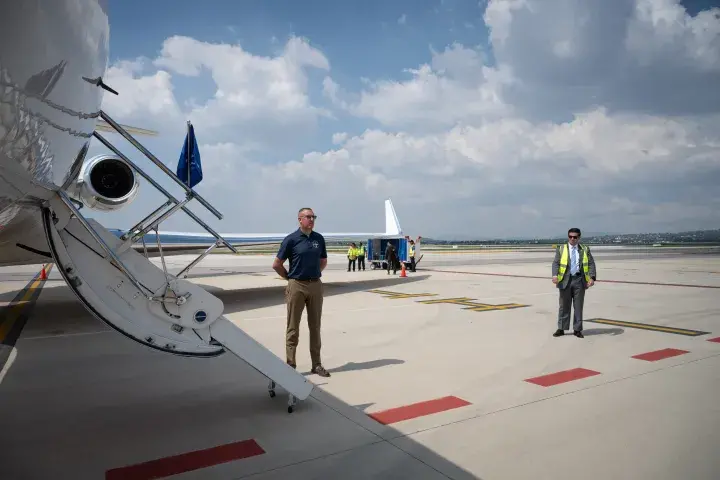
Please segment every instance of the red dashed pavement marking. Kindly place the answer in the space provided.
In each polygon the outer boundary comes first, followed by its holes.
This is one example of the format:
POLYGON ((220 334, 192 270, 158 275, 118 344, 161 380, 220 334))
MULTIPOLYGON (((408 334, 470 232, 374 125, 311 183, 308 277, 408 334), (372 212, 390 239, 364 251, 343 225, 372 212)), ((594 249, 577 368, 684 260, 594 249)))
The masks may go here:
POLYGON ((664 359, 689 353, 688 351, 670 348, 669 348, 659 350, 633 356, 631 358, 648 361, 656 361, 664 359))
POLYGON ((372 418, 380 423, 385 425, 419 417, 441 412, 460 407, 471 405, 471 403, 454 396, 448 396, 440 398, 422 402, 368 414, 372 418))
POLYGON ((568 382, 571 381, 581 379, 600 374, 600 372, 595 371, 582 368, 575 368, 546 375, 527 379, 524 381, 546 387, 568 382))
POLYGON ((717 338, 708 339, 709 343, 710 342, 720 343, 720 337, 715 337, 717 338))
POLYGON ((266 452, 252 439, 238 442, 164 458, 125 467, 115 468, 106 472, 105 480, 145 480, 162 478, 245 458, 263 454, 266 452))

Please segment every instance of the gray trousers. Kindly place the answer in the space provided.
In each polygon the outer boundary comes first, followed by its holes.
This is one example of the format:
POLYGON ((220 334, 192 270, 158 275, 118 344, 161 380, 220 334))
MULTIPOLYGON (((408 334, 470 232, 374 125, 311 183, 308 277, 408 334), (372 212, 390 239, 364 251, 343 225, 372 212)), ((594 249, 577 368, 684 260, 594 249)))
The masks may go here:
POLYGON ((582 331, 583 327, 583 307, 585 292, 585 288, 582 279, 582 275, 575 277, 571 277, 565 289, 559 289, 559 302, 558 325, 558 329, 563 330, 568 330, 570 326, 570 322, 571 304, 574 308, 573 325, 573 331, 582 331))

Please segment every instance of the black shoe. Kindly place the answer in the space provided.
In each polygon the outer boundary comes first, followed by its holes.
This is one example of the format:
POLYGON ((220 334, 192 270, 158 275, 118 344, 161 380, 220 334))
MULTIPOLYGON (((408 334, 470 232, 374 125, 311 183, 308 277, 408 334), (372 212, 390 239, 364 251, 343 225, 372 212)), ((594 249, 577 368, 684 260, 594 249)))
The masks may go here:
POLYGON ((311 372, 318 375, 322 377, 329 377, 331 376, 329 372, 327 372, 322 365, 315 365, 317 366, 313 367, 311 372))
POLYGON ((564 331, 561 329, 559 329, 555 331, 553 335, 555 337, 559 337, 564 335, 564 331))
POLYGON ((576 331, 575 330, 574 335, 579 338, 584 338, 584 336, 582 332, 580 331, 576 331))

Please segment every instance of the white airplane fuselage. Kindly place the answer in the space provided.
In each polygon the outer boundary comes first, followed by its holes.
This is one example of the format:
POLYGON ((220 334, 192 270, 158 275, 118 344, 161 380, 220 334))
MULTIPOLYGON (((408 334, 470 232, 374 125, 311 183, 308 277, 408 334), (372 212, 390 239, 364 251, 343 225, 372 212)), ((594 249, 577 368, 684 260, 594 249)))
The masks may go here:
POLYGON ((0 265, 47 262, 48 258, 17 245, 47 252, 47 244, 43 232, 39 205, 75 179, 83 162, 95 128, 104 93, 103 89, 83 78, 93 80, 104 76, 108 64, 109 44, 109 25, 106 0, 10 0, 0 8, 0 265))

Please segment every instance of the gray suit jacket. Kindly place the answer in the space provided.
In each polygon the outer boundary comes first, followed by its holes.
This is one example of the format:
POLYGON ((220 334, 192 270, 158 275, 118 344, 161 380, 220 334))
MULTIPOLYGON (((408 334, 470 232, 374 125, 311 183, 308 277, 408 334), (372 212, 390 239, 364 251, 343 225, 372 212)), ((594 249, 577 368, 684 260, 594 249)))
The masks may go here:
MULTIPOLYGON (((589 276, 594 280, 596 280, 596 265, 591 250, 586 246, 578 243, 578 251, 580 266, 580 271, 582 274, 582 261, 584 249, 587 249, 588 256, 589 276)), ((561 243, 556 250, 554 259, 552 263, 552 276, 557 276, 559 271, 559 267, 563 246, 561 243)), ((570 258, 568 258, 568 267, 565 272, 565 275, 560 283, 558 281, 557 288, 565 289, 570 281, 570 258)), ((587 283, 583 274, 581 278, 584 286, 587 288, 587 283)), ((568 257, 570 257, 570 251, 568 251, 568 257)), ((568 244, 564 244, 568 245, 568 249, 570 248, 568 244)))

